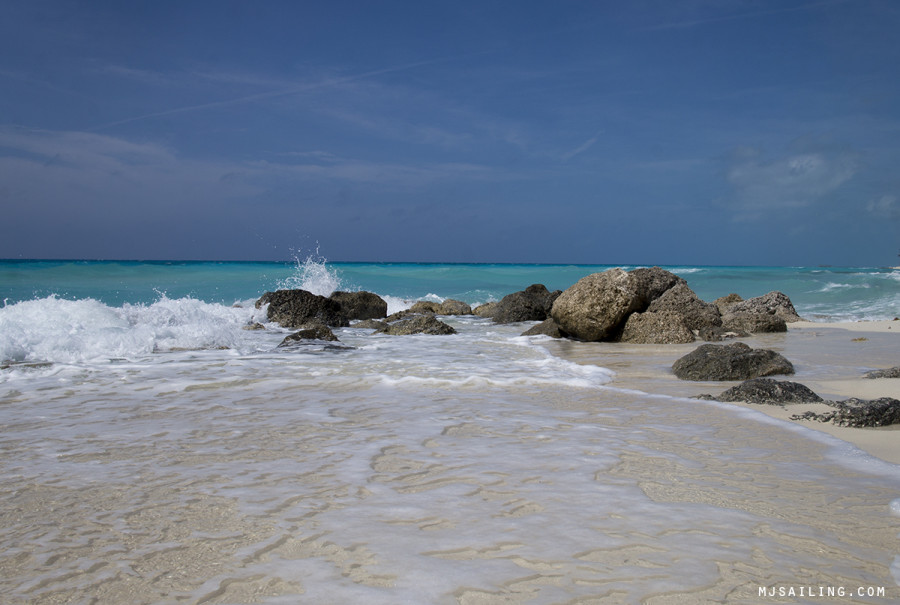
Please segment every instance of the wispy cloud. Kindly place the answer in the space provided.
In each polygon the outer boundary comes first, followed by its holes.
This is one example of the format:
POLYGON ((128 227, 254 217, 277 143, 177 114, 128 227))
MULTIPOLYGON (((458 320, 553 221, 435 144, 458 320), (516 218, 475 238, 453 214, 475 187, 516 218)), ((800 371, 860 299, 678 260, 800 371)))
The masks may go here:
POLYGON ((797 6, 785 6, 772 9, 740 12, 724 15, 713 16, 669 22, 641 28, 640 31, 655 31, 675 29, 685 29, 710 24, 754 18, 762 17, 786 13, 810 10, 822 7, 844 4, 852 0, 825 0, 817 2, 813 2, 797 6))
POLYGON ((565 161, 567 161, 591 148, 598 140, 603 131, 600 131, 577 147, 561 155, 561 158, 565 161))

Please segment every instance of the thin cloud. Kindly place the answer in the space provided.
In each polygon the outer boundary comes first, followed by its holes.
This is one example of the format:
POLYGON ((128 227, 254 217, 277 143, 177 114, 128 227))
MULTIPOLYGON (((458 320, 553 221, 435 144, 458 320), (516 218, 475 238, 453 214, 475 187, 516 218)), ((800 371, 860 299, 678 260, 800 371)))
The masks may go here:
POLYGON ((594 136, 587 140, 575 149, 565 153, 561 156, 564 161, 567 161, 591 148, 598 140, 603 131, 600 131, 594 136))
POLYGON ((715 23, 740 20, 792 12, 805 11, 821 7, 845 4, 851 0, 824 0, 803 5, 765 10, 752 11, 728 15, 660 24, 639 29, 638 31, 656 31, 674 29, 683 29, 715 23))

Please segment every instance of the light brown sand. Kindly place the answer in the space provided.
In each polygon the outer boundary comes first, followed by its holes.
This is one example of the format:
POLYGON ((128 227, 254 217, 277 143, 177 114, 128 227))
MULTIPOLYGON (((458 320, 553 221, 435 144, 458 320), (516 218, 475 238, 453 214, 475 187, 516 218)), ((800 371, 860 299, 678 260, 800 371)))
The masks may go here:
MULTIPOLYGON (((900 379, 868 379, 863 377, 866 371, 900 366, 900 321, 880 321, 831 323, 797 322, 790 324, 787 334, 761 334, 742 340, 754 348, 769 348, 780 352, 794 364, 796 372, 794 376, 776 376, 772 378, 802 383, 827 400, 840 400, 849 398, 874 399, 882 397, 900 398, 900 379)), ((578 363, 593 363, 615 370, 616 376, 611 386, 677 396, 691 397, 701 394, 717 395, 740 382, 694 382, 678 380, 670 371, 673 361, 704 343, 698 342, 685 345, 627 345, 615 343, 575 343, 559 341, 549 344, 552 351, 578 363)), ((791 421, 790 416, 810 410, 822 411, 829 408, 823 405, 795 404, 784 406, 735 403, 777 418, 829 434, 854 445, 873 456, 900 465, 900 425, 876 428, 852 428, 811 421, 791 421)))

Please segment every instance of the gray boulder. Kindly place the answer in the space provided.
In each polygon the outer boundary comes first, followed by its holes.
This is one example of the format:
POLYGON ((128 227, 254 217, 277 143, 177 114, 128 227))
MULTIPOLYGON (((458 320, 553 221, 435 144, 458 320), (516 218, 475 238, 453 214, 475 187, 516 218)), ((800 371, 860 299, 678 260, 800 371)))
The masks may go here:
POLYGON ((350 326, 354 328, 367 329, 378 329, 383 327, 387 325, 387 322, 376 319, 366 319, 353 324, 350 326))
POLYGON ((794 374, 792 363, 774 351, 763 349, 751 349, 748 345, 739 342, 728 345, 705 344, 679 359, 672 366, 673 371, 678 378, 683 380, 706 381, 743 380, 779 374, 794 374))
POLYGON ((724 315, 730 307, 739 302, 743 301, 743 298, 739 295, 734 293, 719 298, 712 302, 717 306, 720 314, 724 315))
POLYGON ((683 316, 677 313, 669 311, 648 312, 642 313, 634 313, 629 316, 619 340, 626 343, 643 344, 683 344, 695 341, 693 333, 686 325, 683 316))
POLYGON ((473 311, 474 314, 480 317, 488 318, 492 318, 498 306, 499 302, 497 301, 493 301, 477 306, 473 311))
POLYGON ((390 335, 408 335, 422 333, 436 335, 448 335, 457 333, 453 327, 442 322, 432 315, 418 315, 392 323, 376 329, 375 333, 382 333, 390 335))
POLYGON ((787 325, 784 319, 775 315, 743 313, 734 313, 730 312, 722 317, 722 324, 725 329, 736 332, 753 333, 778 333, 787 331, 787 325))
POLYGON ((273 292, 266 292, 256 303, 256 309, 268 303, 267 316, 268 320, 276 322, 285 327, 298 328, 308 322, 315 320, 330 326, 349 326, 349 321, 345 315, 339 302, 301 289, 292 290, 280 290, 273 292))
POLYGON ((635 283, 635 287, 642 300, 642 306, 645 308, 672 288, 680 284, 687 285, 684 279, 674 274, 659 267, 654 266, 649 268, 641 268, 630 271, 629 274, 635 283))
POLYGON ((781 405, 795 403, 817 403, 824 400, 806 386, 799 383, 787 381, 780 381, 768 378, 755 378, 744 382, 739 385, 727 390, 715 398, 719 401, 728 402, 744 401, 749 403, 781 405))
POLYGON ((384 318, 387 314, 387 302, 377 295, 373 293, 364 291, 354 292, 337 291, 331 294, 329 298, 339 303, 344 314, 349 320, 360 320, 384 318))
POLYGON ((417 301, 407 310, 398 313, 417 314, 437 314, 441 304, 431 301, 417 301))
POLYGON ((524 321, 542 321, 546 319, 554 302, 561 293, 560 291, 551 292, 542 284, 533 284, 524 290, 512 293, 503 297, 493 309, 490 316, 497 323, 510 323, 524 321))

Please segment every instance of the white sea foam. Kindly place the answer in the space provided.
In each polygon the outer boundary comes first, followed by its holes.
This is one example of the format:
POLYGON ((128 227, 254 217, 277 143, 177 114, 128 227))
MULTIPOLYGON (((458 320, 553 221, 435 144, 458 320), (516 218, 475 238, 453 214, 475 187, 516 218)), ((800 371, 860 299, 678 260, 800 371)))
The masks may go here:
POLYGON ((315 254, 310 255, 301 261, 299 257, 295 258, 295 273, 278 283, 277 289, 302 289, 321 296, 329 296, 334 292, 341 289, 342 285, 340 277, 336 271, 328 266, 325 259, 318 255, 318 249, 315 254))
POLYGON ((207 303, 192 298, 170 299, 164 297, 150 305, 125 305, 119 308, 110 307, 92 299, 70 300, 52 297, 22 302, 0 308, 0 360, 19 362, 49 361, 66 363, 138 357, 162 350, 186 349, 239 348, 242 327, 256 317, 257 309, 231 307, 207 303))

